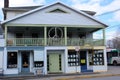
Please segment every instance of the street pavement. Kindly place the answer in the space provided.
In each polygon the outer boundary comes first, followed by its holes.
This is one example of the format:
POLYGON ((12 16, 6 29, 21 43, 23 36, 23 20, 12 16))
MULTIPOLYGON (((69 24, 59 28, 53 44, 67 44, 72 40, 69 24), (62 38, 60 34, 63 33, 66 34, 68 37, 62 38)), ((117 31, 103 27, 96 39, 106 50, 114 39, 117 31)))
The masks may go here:
POLYGON ((111 76, 107 77, 101 77, 93 78, 81 79, 73 79, 76 80, 120 80, 120 76, 111 76))
MULTIPOLYGON (((120 66, 108 66, 108 71, 106 72, 92 73, 87 73, 73 74, 52 74, 45 76, 37 76, 31 75, 27 76, 21 75, 23 76, 8 76, 10 77, 6 76, 0 77, 0 80, 9 80, 7 79, 12 80, 87 80, 91 79, 94 80, 91 78, 95 78, 97 79, 95 80, 99 80, 96 78, 102 77, 111 77, 118 76, 120 79, 120 66)), ((118 80, 120 80, 119 78, 118 80)))

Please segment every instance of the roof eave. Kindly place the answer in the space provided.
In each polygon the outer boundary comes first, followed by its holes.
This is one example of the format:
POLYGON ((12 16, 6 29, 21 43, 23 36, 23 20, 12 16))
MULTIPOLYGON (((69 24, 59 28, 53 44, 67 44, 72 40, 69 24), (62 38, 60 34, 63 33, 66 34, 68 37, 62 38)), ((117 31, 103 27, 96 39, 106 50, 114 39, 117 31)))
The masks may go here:
POLYGON ((59 2, 56 2, 52 4, 45 6, 39 7, 37 8, 24 13, 13 18, 6 20, 2 22, 2 25, 14 20, 21 17, 29 14, 34 12, 38 10, 42 10, 43 9, 51 6, 56 4, 60 4, 68 8, 74 10, 72 11, 76 11, 76 12, 85 16, 103 25, 106 27, 107 27, 109 26, 104 23, 100 21, 89 15, 84 12, 80 11, 77 10, 71 7, 66 5, 66 4, 63 3, 58 1, 59 2))

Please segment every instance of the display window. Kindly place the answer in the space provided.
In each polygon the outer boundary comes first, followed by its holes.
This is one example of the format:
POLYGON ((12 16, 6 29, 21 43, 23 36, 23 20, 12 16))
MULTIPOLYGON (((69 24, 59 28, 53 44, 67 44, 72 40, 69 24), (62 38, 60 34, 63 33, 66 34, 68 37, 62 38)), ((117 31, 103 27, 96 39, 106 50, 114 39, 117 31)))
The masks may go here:
POLYGON ((34 67, 43 67, 43 63, 44 65, 43 61, 34 61, 34 67))
POLYGON ((96 51, 89 52, 89 64, 92 65, 104 65, 104 61, 103 50, 94 50, 96 51))
POLYGON ((104 61, 103 52, 96 52, 93 56, 93 64, 96 65, 104 65, 104 61))
POLYGON ((36 68, 45 66, 44 65, 44 55, 43 57, 44 53, 43 51, 34 51, 34 67, 36 68))
POLYGON ((89 61, 89 65, 104 65, 104 61, 103 50, 96 50, 92 51, 89 51, 88 57, 89 61))
POLYGON ((71 66, 79 66, 79 57, 76 51, 72 50, 69 50, 68 53, 68 65, 71 66))
POLYGON ((7 68, 17 68, 17 52, 8 52, 7 55, 7 68))

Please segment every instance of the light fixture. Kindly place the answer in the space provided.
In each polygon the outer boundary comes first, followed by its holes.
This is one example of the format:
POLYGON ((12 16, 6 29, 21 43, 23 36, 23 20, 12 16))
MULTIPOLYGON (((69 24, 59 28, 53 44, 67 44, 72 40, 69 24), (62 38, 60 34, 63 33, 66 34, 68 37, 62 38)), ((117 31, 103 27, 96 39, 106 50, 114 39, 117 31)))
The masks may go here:
POLYGON ((11 53, 11 56, 14 56, 14 53, 11 53))

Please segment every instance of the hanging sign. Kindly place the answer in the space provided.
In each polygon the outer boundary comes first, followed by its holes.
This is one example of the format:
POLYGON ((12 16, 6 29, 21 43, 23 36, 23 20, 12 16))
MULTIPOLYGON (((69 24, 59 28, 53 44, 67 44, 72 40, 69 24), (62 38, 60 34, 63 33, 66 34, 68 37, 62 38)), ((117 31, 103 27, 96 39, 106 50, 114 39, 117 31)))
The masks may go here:
POLYGON ((79 51, 80 50, 80 46, 76 46, 75 49, 75 51, 79 51))

